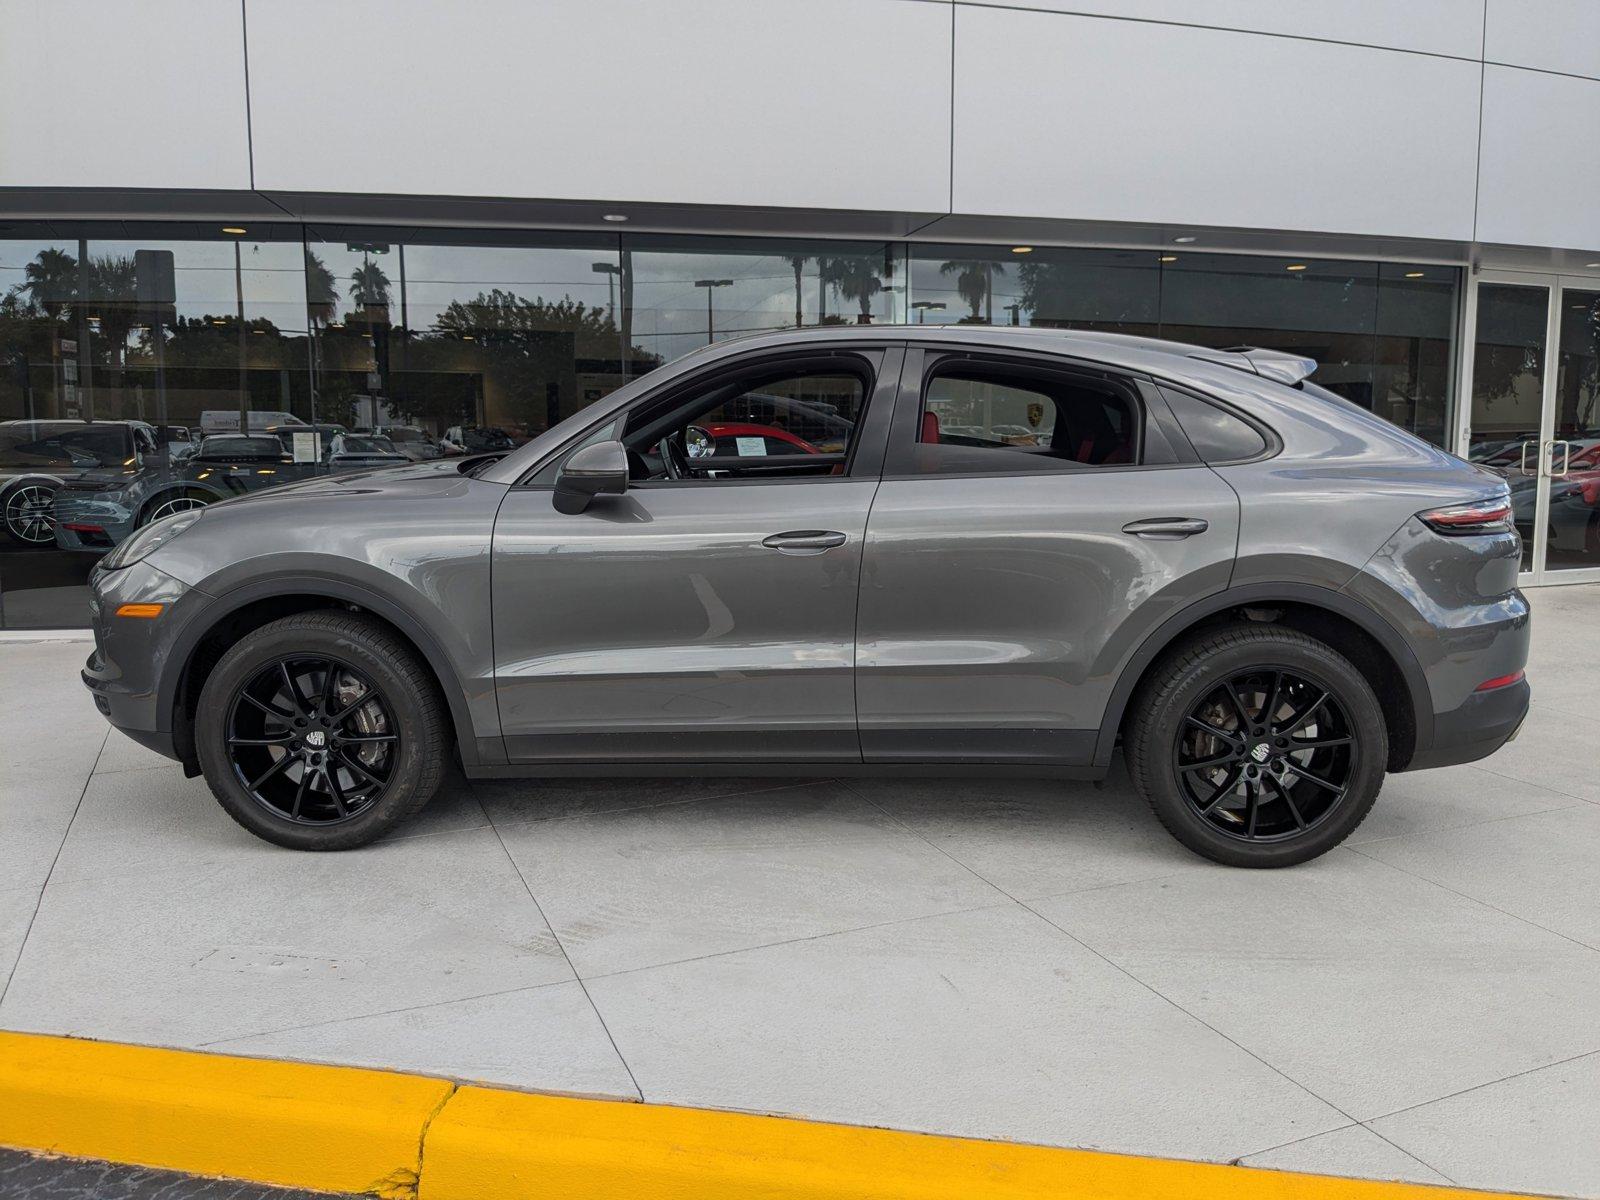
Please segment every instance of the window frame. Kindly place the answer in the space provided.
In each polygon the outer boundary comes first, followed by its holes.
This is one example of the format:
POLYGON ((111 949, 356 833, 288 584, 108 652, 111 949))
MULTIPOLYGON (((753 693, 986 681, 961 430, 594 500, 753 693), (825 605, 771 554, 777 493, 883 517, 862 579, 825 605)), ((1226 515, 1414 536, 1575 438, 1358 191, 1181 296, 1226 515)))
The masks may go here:
POLYGON ((524 473, 513 488, 551 490, 565 460, 603 428, 620 426, 617 437, 634 411, 746 376, 756 379, 786 370, 860 374, 865 382, 863 408, 854 441, 844 460, 845 470, 839 474, 795 475, 758 473, 738 478, 629 481, 629 490, 668 487, 727 487, 757 485, 809 485, 878 478, 881 471, 900 378, 904 343, 887 340, 845 347, 801 346, 765 350, 713 362, 701 369, 675 377, 621 405, 610 409, 524 473))
POLYGON ((1202 465, 1185 437, 1174 437, 1176 422, 1151 380, 1089 362, 1040 353, 942 343, 907 349, 882 478, 899 480, 949 478, 1003 478, 1089 475, 1140 470, 1161 470, 1202 465), (934 470, 921 469, 918 459, 921 423, 928 387, 943 367, 962 362, 1048 376, 1073 385, 1106 388, 1118 393, 1130 404, 1138 422, 1139 455, 1145 454, 1153 427, 1173 454, 1174 461, 1157 463, 1085 464, 1051 457, 1051 468, 1027 469, 1007 464, 1040 457, 995 450, 996 467, 963 466, 934 470))

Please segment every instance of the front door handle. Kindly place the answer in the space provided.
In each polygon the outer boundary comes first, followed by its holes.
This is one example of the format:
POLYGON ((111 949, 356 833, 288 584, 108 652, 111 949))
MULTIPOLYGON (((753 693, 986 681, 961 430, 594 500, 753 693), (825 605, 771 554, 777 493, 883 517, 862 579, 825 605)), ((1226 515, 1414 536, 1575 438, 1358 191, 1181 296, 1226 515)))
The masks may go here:
POLYGON ((775 534, 764 539, 762 544, 766 547, 789 553, 818 553, 845 543, 848 537, 842 532, 822 530, 800 530, 775 534))
POLYGON ((1209 527, 1207 520, 1196 518, 1162 517, 1142 519, 1130 522, 1121 527, 1124 533, 1152 540, 1174 540, 1188 537, 1205 532, 1209 527))

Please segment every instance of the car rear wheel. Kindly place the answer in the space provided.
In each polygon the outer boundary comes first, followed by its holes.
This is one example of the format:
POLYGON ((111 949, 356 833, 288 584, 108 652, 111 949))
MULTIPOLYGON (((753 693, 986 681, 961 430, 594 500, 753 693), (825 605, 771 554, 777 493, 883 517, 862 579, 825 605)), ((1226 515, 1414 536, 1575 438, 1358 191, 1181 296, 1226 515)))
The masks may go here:
POLYGON ((306 850, 350 849, 377 839, 418 812, 437 791, 443 775, 448 738, 444 706, 430 674, 413 652, 380 623, 358 614, 315 612, 286 617, 250 632, 224 654, 202 688, 195 732, 200 766, 221 807, 250 832, 279 845, 306 850))
POLYGON ((142 515, 141 526, 175 514, 205 507, 211 500, 211 496, 203 492, 188 491, 166 494, 155 499, 147 507, 142 515))
POLYGON ((1182 644, 1160 663, 1135 698, 1125 735, 1125 752, 1132 779, 1167 829, 1188 848, 1221 864, 1254 867, 1287 867, 1317 857, 1341 843, 1363 821, 1380 791, 1388 756, 1387 731, 1379 704, 1365 677, 1347 660, 1325 644, 1296 631, 1270 626, 1236 626, 1213 631, 1182 644))
POLYGON ((55 488, 44 483, 27 483, 14 488, 5 496, 4 521, 7 535, 25 546, 54 545, 54 510, 55 488))

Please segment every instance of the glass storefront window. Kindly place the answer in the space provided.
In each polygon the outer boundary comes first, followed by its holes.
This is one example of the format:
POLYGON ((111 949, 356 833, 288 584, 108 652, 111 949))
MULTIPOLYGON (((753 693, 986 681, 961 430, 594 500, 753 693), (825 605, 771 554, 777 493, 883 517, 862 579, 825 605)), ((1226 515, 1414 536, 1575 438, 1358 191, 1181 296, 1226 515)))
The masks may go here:
POLYGON ((1317 382, 1440 445, 1447 438, 1451 356, 1459 272, 1454 268, 1169 252, 921 245, 912 246, 910 311, 914 321, 1049 326, 1152 336, 1216 347, 1247 345, 1296 352, 1319 360, 1317 382))
MULTIPOLYGON (((9 530, 0 541, 0 626, 82 624, 85 576, 97 555, 155 516, 318 473, 512 448, 636 377, 709 342, 770 330, 831 324, 984 323, 1091 329, 1225 346, 1245 343, 1302 352, 1320 360, 1319 382, 1438 443, 1447 437, 1453 326, 1461 272, 1454 268, 1149 251, 891 242, 334 226, 83 223, 12 225, 0 248, 0 491, 9 530), (117 443, 119 458, 83 450, 117 443)), ((1578 414, 1594 363, 1577 352, 1561 378, 1573 380, 1578 414)), ((1490 425, 1503 424, 1504 397, 1496 395, 1490 425)))
POLYGON ((882 243, 768 241, 759 239, 677 238, 629 236, 622 241, 631 287, 632 337, 660 361, 668 361, 715 340, 799 326, 896 323, 904 320, 903 267, 896 260, 896 247, 882 243))

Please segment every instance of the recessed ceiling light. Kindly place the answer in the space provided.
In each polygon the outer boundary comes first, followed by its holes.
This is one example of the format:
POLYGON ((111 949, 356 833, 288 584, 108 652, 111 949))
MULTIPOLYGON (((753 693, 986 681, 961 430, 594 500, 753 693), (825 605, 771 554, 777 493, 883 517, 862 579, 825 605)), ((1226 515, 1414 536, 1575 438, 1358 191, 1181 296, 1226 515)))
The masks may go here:
POLYGON ((1162 263, 1170 263, 1178 260, 1178 256, 1170 254, 1166 255, 1160 256, 1159 261, 1162 263))
POLYGON ((1197 241, 1197 237, 1190 235, 1176 237, 1173 239, 1174 243, 1181 244, 1189 244, 1197 241))
POLYGON ((1011 247, 1011 253, 1021 255, 1028 254, 1033 252, 1034 247, 1025 245, 1011 247))
POLYGON ((1424 277, 1424 272, 1420 271, 1414 271, 1410 272, 1406 272, 1404 278, 1420 278, 1424 277))
POLYGON ((1291 272, 1300 272, 1308 269, 1308 265, 1302 263, 1288 264, 1285 269, 1291 272))
POLYGON ((243 235, 247 233, 247 228, 238 226, 224 226, 221 230, 223 233, 233 235, 243 235))
POLYGON ((611 222, 616 223, 625 222, 629 219, 625 214, 609 213, 603 215, 602 219, 607 222, 611 222))

